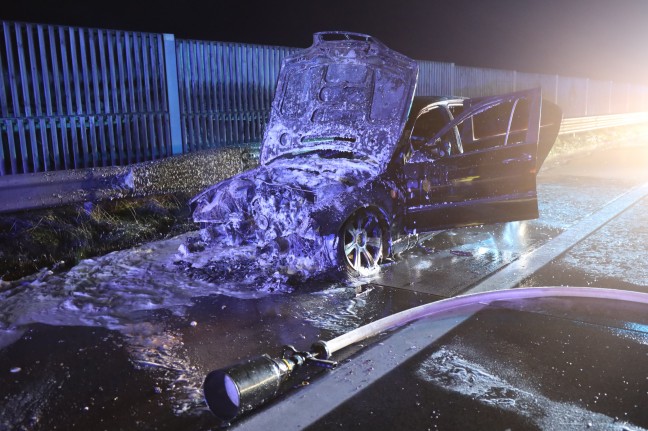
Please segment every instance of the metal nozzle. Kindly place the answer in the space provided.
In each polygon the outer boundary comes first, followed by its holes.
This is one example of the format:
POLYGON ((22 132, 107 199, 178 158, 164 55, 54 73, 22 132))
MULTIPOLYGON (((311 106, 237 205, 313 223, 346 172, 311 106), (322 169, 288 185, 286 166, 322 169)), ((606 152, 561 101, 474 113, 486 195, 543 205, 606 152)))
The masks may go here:
POLYGON ((207 404, 210 409, 216 416, 225 421, 230 421, 240 414, 253 409, 277 395, 280 385, 287 377, 294 366, 289 361, 273 359, 265 354, 262 356, 226 369, 215 370, 208 374, 204 383, 204 393, 207 404))
POLYGON ((285 346, 282 359, 274 359, 266 354, 254 359, 238 364, 226 369, 215 370, 209 373, 205 379, 203 389, 206 402, 211 411, 219 418, 224 421, 230 421, 241 414, 254 409, 277 396, 281 385, 290 375, 295 368, 307 362, 330 368, 337 366, 336 362, 317 358, 315 354, 308 352, 300 352, 291 346, 285 346))

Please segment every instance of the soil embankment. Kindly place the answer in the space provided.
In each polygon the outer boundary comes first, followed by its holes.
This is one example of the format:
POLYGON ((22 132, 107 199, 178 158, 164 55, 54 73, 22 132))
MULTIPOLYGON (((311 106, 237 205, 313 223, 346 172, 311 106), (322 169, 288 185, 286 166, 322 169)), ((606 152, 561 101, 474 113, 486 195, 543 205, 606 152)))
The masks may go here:
POLYGON ((5 214, 0 214, 0 279, 6 281, 18 279, 46 267, 54 269, 66 269, 83 259, 130 247, 150 241, 162 239, 195 229, 187 202, 190 196, 183 194, 168 194, 141 198, 131 198, 95 203, 90 202, 47 209, 5 214))

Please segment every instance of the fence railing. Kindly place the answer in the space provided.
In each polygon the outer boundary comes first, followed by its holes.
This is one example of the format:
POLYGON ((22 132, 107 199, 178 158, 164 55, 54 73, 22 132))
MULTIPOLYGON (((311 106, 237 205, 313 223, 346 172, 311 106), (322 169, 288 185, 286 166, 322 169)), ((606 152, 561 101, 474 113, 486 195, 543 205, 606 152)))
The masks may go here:
POLYGON ((618 114, 573 118, 563 119, 559 133, 560 135, 571 134, 616 127, 620 127, 642 123, 648 123, 648 112, 635 112, 637 113, 618 114))
POLYGON ((275 85, 283 58, 297 51, 297 48, 289 48, 187 40, 178 40, 176 44, 181 120, 183 140, 183 148, 185 152, 260 141, 263 128, 269 117, 270 105, 274 95, 275 85))
POLYGON ((162 35, 3 22, 0 62, 0 121, 2 128, 0 135, 0 175, 125 164, 164 157, 170 155, 169 120, 167 102, 162 35))
POLYGON ((527 73, 504 70, 466 67, 448 63, 425 61, 419 61, 420 73, 416 95, 444 95, 448 94, 467 97, 479 97, 495 95, 510 92, 541 87, 543 91, 543 98, 560 105, 566 118, 575 118, 589 116, 597 116, 633 112, 648 111, 648 87, 639 85, 544 74, 527 73))
MULTIPOLYGON (((283 58, 299 50, 292 48, 176 39, 169 35, 7 22, 2 22, 0 43, 0 176, 34 172, 130 164, 205 149, 243 145, 259 142, 268 118, 276 81, 283 58)), ((648 111, 648 87, 587 79, 458 66, 451 63, 419 61, 420 69, 417 95, 453 95, 471 97, 485 96, 542 86, 544 97, 561 105, 566 118, 648 111)))

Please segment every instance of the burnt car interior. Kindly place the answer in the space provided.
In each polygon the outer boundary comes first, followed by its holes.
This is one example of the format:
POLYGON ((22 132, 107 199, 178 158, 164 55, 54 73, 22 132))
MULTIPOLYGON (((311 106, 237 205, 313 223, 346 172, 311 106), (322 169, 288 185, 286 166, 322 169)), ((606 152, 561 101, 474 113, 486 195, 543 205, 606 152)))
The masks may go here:
MULTIPOLYGON (((411 133, 410 140, 412 151, 421 151, 428 155, 433 155, 437 158, 452 154, 460 154, 466 151, 476 151, 506 145, 512 145, 523 141, 529 126, 529 102, 527 98, 521 98, 514 101, 503 101, 494 105, 471 116, 442 135, 438 133, 451 121, 464 112, 464 100, 454 101, 452 105, 446 102, 433 104, 425 107, 418 113, 411 133), (442 146, 442 152, 432 152, 442 146)), ((466 103, 475 104, 476 100, 466 99, 466 103)))
POLYGON ((425 151, 427 147, 426 145, 447 123, 453 119, 450 115, 449 111, 442 105, 432 105, 421 112, 418 116, 411 135, 411 143, 413 151, 425 151))

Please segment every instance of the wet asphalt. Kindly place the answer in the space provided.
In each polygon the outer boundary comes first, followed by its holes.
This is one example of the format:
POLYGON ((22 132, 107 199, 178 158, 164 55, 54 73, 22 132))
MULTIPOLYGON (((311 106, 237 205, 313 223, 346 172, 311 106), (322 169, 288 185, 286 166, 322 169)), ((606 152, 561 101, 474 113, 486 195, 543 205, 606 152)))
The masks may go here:
MULTIPOLYGON (((311 423, 304 421, 310 430, 345 429, 534 430, 640 430, 648 427, 646 366, 642 366, 648 357, 647 306, 637 307, 610 300, 549 299, 518 301, 485 307, 429 345, 414 345, 416 337, 410 340, 414 355, 382 377, 360 389, 360 393, 311 423)), ((366 363, 362 372, 369 377, 381 362, 391 359, 376 352, 368 357, 362 356, 355 359, 366 363)), ((301 424, 286 420, 285 429, 301 429, 301 424)), ((429 331, 443 323, 437 319, 428 319, 429 331)))
MULTIPOLYGON (((417 305, 463 293, 495 271, 568 229, 578 220, 600 209, 617 196, 648 180, 648 146, 603 149, 541 170, 538 179, 541 218, 534 220, 445 231, 386 266, 375 278, 350 282, 321 282, 286 293, 239 299, 225 294, 195 296, 181 312, 172 308, 146 309, 130 313, 128 329, 79 325, 27 324, 16 341, 0 349, 0 429, 216 429, 223 424, 204 407, 199 386, 207 372, 266 352, 276 357, 285 343, 305 349, 318 338, 329 339, 377 318, 417 305)), ((363 392, 310 426, 317 429, 431 429, 648 429, 648 367, 646 308, 594 302, 547 301, 486 307, 430 345, 420 345, 421 352, 363 392)), ((595 286, 648 292, 648 218, 645 198, 534 274, 520 281, 519 286, 595 286)), ((306 374, 291 382, 289 397, 323 376, 306 374)), ((341 359, 363 353, 362 345, 344 352, 341 359)))

